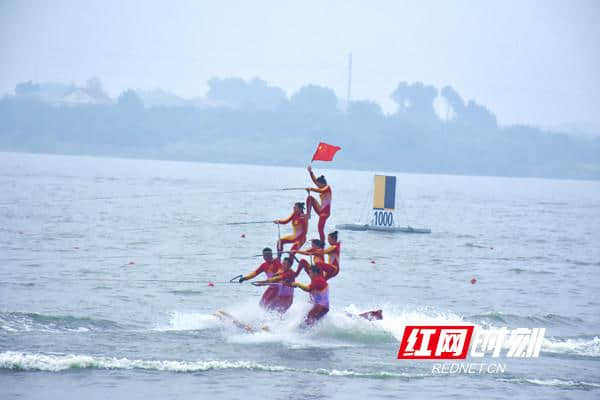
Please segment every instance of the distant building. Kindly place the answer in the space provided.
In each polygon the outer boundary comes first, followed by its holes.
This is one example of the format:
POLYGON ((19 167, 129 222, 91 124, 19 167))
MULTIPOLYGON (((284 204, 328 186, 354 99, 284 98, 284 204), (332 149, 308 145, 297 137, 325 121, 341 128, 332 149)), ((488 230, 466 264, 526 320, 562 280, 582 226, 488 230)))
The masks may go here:
POLYGON ((86 92, 85 89, 80 88, 76 88, 71 91, 59 99, 54 99, 53 103, 67 104, 67 105, 71 104, 75 105, 76 104, 93 104, 96 102, 95 99, 86 92))
POLYGON ((109 104, 113 103, 113 100, 109 98, 109 97, 102 93, 94 93, 86 88, 81 88, 75 87, 63 96, 59 98, 55 99, 51 99, 50 102, 54 104, 67 105, 99 104, 109 104))
POLYGON ((55 105, 68 105, 72 106, 76 105, 93 104, 109 104, 114 103, 114 100, 107 96, 102 89, 86 87, 78 87, 73 84, 49 83, 34 83, 30 81, 17 84, 15 91, 16 97, 27 97, 39 99, 41 101, 55 105))

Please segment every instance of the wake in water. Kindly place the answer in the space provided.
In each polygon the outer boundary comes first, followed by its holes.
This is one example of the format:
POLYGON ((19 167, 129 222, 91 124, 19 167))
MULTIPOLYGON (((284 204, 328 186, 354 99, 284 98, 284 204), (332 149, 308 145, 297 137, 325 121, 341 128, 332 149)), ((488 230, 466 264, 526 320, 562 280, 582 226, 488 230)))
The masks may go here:
POLYGON ((551 379, 542 379, 520 378, 498 378, 497 381, 502 382, 521 384, 527 384, 532 385, 553 387, 567 389, 582 389, 587 390, 600 388, 600 384, 598 383, 571 380, 551 379))
MULTIPOLYGON (((168 324, 155 329, 161 331, 178 331, 219 330, 227 342, 245 344, 278 343, 290 348, 329 348, 370 345, 378 345, 387 346, 401 341, 406 325, 438 325, 473 324, 479 330, 489 330, 507 325, 514 326, 555 323, 570 324, 577 322, 576 319, 554 315, 523 317, 495 312, 472 316, 465 318, 456 314, 426 309, 399 308, 389 304, 382 307, 384 319, 371 321, 356 316, 366 310, 350 304, 342 311, 332 311, 318 324, 310 330, 304 330, 299 328, 306 312, 307 305, 291 308, 283 317, 275 313, 266 313, 255 304, 246 303, 228 311, 236 317, 256 328, 267 325, 270 330, 246 333, 235 326, 221 320, 212 314, 176 311, 171 313, 168 324)), ((545 338, 541 351, 555 355, 600 358, 600 338, 596 336, 577 338, 545 338)))
MULTIPOLYGON (((407 381, 435 377, 431 373, 409 372, 397 372, 381 370, 377 371, 360 371, 317 368, 318 369, 298 368, 239 360, 235 361, 223 360, 195 361, 160 360, 147 360, 72 354, 38 354, 7 351, 0 353, 0 370, 61 372, 67 370, 92 369, 160 371, 178 373, 190 373, 207 372, 215 370, 243 370, 290 374, 323 375, 328 377, 382 379, 399 379, 407 381)), ((600 383, 558 379, 539 379, 515 376, 494 378, 500 382, 556 387, 566 389, 583 389, 587 390, 600 388, 600 383)))
MULTIPOLYGON (((387 346, 401 342, 406 324, 436 325, 473 324, 478 329, 492 329, 504 326, 573 326, 581 323, 581 319, 552 314, 537 316, 523 316, 492 312, 465 317, 452 313, 420 308, 399 307, 392 305, 382 305, 384 320, 367 320, 356 316, 370 308, 351 305, 340 311, 331 311, 319 324, 308 330, 300 329, 309 304, 296 304, 282 317, 276 313, 266 313, 252 301, 234 306, 236 310, 228 310, 232 315, 255 328, 268 326, 270 330, 248 333, 210 313, 185 312, 175 311, 169 314, 167 323, 154 327, 154 331, 194 331, 213 330, 227 342, 247 344, 278 343, 289 348, 333 348, 359 346, 387 346)), ((124 325, 110 320, 62 315, 47 315, 35 313, 11 312, 0 312, 0 331, 7 335, 15 335, 32 332, 58 333, 62 332, 76 334, 95 332, 145 330, 141 326, 124 325)), ((546 337, 541 348, 542 353, 556 357, 575 357, 600 358, 600 334, 577 337, 546 337)))
POLYGON ((12 352, 0 352, 0 369, 6 369, 24 371, 41 371, 58 372, 73 369, 105 369, 128 370, 134 369, 185 373, 215 370, 225 370, 238 369, 273 372, 299 373, 346 377, 389 378, 401 378, 406 379, 423 377, 427 375, 381 371, 363 372, 349 370, 323 369, 305 369, 259 363, 251 361, 233 361, 221 360, 199 361, 153 360, 147 360, 70 354, 53 355, 12 352))
MULTIPOLYGON (((384 320, 368 320, 357 315, 367 310, 351 304, 341 311, 330 311, 326 317, 312 329, 306 330, 300 328, 304 317, 309 306, 305 304, 295 305, 283 316, 277 313, 267 313, 253 302, 236 305, 234 309, 225 310, 242 321, 254 327, 266 325, 270 328, 270 335, 283 338, 288 335, 320 338, 343 339, 353 342, 377 342, 383 340, 388 343, 401 340, 404 327, 407 323, 440 324, 454 322, 462 322, 462 318, 457 315, 446 313, 398 310, 395 306, 387 305, 382 307, 384 320)), ((168 324, 160 326, 155 330, 164 331, 175 331, 219 329, 238 334, 239 330, 222 321, 213 314, 174 311, 170 314, 168 324)))
POLYGON ((600 337, 596 336, 592 338, 587 338, 559 340, 553 340, 545 339, 542 346, 542 353, 551 353, 559 355, 573 355, 583 357, 590 357, 595 358, 600 357, 600 337))
POLYGON ((10 312, 0 312, 0 331, 11 332, 44 332, 48 333, 65 332, 81 332, 114 330, 122 328, 118 323, 109 320, 84 317, 79 317, 64 315, 48 315, 36 313, 10 312))

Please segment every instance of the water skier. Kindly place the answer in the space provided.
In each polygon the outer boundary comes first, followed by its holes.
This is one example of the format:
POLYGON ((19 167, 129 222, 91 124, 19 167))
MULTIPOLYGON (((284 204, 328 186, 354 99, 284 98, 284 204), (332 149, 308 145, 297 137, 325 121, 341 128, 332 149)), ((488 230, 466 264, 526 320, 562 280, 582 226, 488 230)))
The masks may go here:
POLYGON ((338 241, 338 230, 333 232, 329 233, 327 238, 330 246, 324 249, 323 253, 328 256, 328 265, 332 267, 333 272, 326 276, 327 281, 338 274, 340 269, 340 260, 341 242, 338 241))
MULTIPOLYGON (((339 268, 331 264, 325 262, 324 253, 325 255, 324 244, 320 239, 311 239, 311 245, 312 247, 307 250, 302 250, 292 251, 292 254, 299 254, 311 256, 313 265, 317 266, 326 280, 338 274, 339 268)), ((299 260, 299 266, 303 268, 310 277, 310 263, 305 259, 299 260)))
POLYGON ((263 282, 266 283, 279 283, 278 293, 273 302, 273 308, 281 313, 285 313, 293 303, 294 287, 292 287, 293 282, 300 272, 302 268, 300 265, 295 272, 291 267, 293 262, 293 257, 288 257, 282 260, 282 270, 271 278, 263 282))
POLYGON ((293 243, 291 250, 298 250, 305 244, 308 227, 308 218, 304 211, 304 203, 298 202, 294 204, 292 215, 285 219, 272 221, 277 224, 287 224, 291 222, 292 224, 293 233, 285 236, 279 239, 277 245, 277 249, 279 253, 283 251, 283 244, 293 243))
POLYGON ((308 195, 306 202, 307 206, 307 214, 309 219, 313 208, 319 217, 318 226, 318 230, 320 238, 324 243, 325 239, 325 235, 324 231, 326 222, 330 215, 331 211, 332 191, 324 176, 322 175, 317 178, 313 172, 311 166, 308 166, 308 170, 311 178, 317 187, 318 188, 306 188, 308 195), (310 195, 311 191, 319 193, 321 202, 319 203, 314 197, 310 195))
POLYGON ((316 265, 312 265, 309 270, 309 275, 312 281, 307 285, 299 282, 295 282, 291 285, 309 293, 311 302, 313 306, 305 318, 304 323, 304 327, 310 327, 328 313, 329 309, 329 288, 327 282, 323 276, 321 270, 316 265))
MULTIPOLYGON (((264 262, 254 271, 245 276, 239 277, 239 283, 252 279, 261 273, 265 272, 267 278, 271 278, 283 270, 279 258, 273 258, 272 249, 267 247, 263 249, 262 255, 263 255, 264 262)), ((271 284, 265 291, 260 301, 261 308, 262 307, 269 310, 275 308, 275 304, 279 291, 279 284, 271 284)))

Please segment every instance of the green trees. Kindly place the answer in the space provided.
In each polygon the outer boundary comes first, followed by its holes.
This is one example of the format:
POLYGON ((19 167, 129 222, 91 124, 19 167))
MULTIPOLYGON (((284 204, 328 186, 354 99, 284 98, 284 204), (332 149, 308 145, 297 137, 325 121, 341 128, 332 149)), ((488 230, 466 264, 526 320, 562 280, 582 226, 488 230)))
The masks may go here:
POLYGON ((257 79, 248 82, 234 78, 210 80, 208 95, 198 103, 185 100, 168 105, 154 104, 148 108, 135 90, 126 90, 114 102, 106 96, 99 81, 89 81, 85 88, 75 88, 71 85, 22 83, 17 86, 15 96, 6 96, 0 100, 0 151, 22 151, 85 154, 286 165, 304 165, 319 139, 343 146, 344 151, 336 158, 335 167, 408 172, 445 173, 600 179, 600 138, 582 138, 521 126, 498 126, 493 112, 471 100, 466 101, 450 86, 440 89, 421 83, 400 83, 391 95, 399 107, 395 113, 385 114, 376 102, 354 101, 341 108, 332 89, 312 85, 304 86, 288 98, 282 90, 257 79), (86 103, 60 102, 61 94, 83 91, 94 101, 86 103), (435 99, 445 101, 447 109, 441 113, 434 108, 435 99))

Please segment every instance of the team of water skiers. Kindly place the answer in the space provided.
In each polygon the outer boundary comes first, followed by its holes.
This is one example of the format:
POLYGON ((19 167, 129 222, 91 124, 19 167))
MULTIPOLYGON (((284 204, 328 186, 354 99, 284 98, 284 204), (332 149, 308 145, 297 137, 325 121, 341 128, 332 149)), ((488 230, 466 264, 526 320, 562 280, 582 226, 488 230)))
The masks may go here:
POLYGON ((312 325, 329 312, 329 287, 328 280, 334 277, 339 273, 340 263, 340 244, 337 231, 332 232, 327 235, 328 247, 325 247, 325 224, 331 212, 332 191, 324 176, 316 177, 309 165, 308 172, 316 187, 307 187, 306 214, 304 211, 305 203, 299 202, 294 204, 292 213, 288 218, 272 221, 276 224, 292 224, 293 233, 280 238, 277 243, 277 257, 274 258, 272 248, 264 248, 262 254, 264 262, 254 271, 238 279, 240 283, 254 278, 264 272, 268 279, 260 283, 268 286, 261 299, 260 304, 265 309, 285 313, 293 303, 294 288, 298 288, 309 293, 310 300, 313 305, 305 318, 304 323, 307 327, 312 325), (308 223, 311 217, 311 209, 319 216, 318 225, 319 239, 311 239, 311 247, 302 251, 308 230, 308 223), (310 279, 310 284, 304 284, 295 280, 303 269, 310 279), (286 244, 291 244, 288 257, 281 259, 286 244), (311 262, 304 258, 298 260, 297 255, 310 256, 311 262), (319 193, 320 201, 311 196, 311 192, 319 193), (295 271, 292 267, 295 259, 299 261, 295 271))

